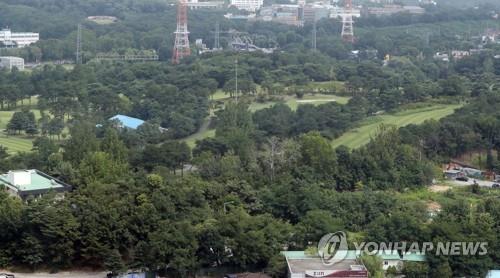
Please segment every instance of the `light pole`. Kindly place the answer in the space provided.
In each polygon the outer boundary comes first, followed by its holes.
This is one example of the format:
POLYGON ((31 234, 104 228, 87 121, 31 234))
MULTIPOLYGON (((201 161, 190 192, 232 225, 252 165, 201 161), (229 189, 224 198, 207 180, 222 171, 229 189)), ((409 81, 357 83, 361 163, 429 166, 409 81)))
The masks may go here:
POLYGON ((237 102, 238 99, 238 59, 236 59, 235 62, 235 96, 237 102))

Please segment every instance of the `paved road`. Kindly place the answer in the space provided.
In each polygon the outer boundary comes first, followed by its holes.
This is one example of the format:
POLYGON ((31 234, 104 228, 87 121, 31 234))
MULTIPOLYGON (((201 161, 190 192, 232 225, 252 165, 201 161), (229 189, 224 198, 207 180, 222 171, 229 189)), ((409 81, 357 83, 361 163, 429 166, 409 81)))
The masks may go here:
POLYGON ((107 273, 108 272, 98 272, 78 271, 63 271, 53 274, 41 272, 33 273, 18 273, 1 270, 0 269, 0 273, 14 274, 16 278, 105 278, 107 273))

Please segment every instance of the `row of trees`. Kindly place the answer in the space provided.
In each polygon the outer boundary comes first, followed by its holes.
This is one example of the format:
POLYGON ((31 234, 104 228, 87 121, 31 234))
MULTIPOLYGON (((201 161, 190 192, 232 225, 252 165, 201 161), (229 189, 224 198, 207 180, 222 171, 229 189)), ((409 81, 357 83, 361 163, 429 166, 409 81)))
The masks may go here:
POLYGON ((451 277, 461 275, 480 276, 499 261, 498 238, 498 198, 488 198, 486 192, 479 191, 480 196, 451 193, 441 196, 445 199, 442 215, 430 220, 423 201, 400 194, 408 189, 416 189, 430 182, 432 169, 425 157, 419 158, 418 149, 402 142, 397 130, 385 128, 365 147, 352 151, 342 148, 334 150, 326 139, 315 131, 292 139, 259 139, 244 103, 229 103, 219 117, 216 138, 199 141, 192 160, 189 156, 189 149, 185 144, 174 142, 141 146, 129 144, 135 136, 126 131, 119 132, 109 127, 98 129, 89 120, 79 119, 71 129, 71 138, 61 146, 45 137, 37 138, 33 153, 1 158, 1 169, 39 168, 73 185, 74 191, 56 202, 50 194, 37 201, 23 202, 0 192, 0 209, 9 213, 0 214, 0 223, 4 229, 0 237, 1 248, 0 261, 1 266, 23 265, 35 268, 47 266, 55 270, 73 266, 96 266, 119 272, 132 268, 171 271, 175 277, 188 277, 201 267, 218 266, 236 266, 246 268, 264 268, 275 277, 283 277, 286 268, 279 254, 283 247, 301 250, 320 239, 324 233, 340 230, 364 234, 366 241, 458 241, 466 234, 474 234, 470 240, 489 241, 488 255, 480 257, 431 257, 425 266, 410 265, 403 272, 412 277, 451 277), (190 160, 199 170, 183 176, 172 171, 190 160), (472 197, 475 201, 473 208, 468 203, 472 197))

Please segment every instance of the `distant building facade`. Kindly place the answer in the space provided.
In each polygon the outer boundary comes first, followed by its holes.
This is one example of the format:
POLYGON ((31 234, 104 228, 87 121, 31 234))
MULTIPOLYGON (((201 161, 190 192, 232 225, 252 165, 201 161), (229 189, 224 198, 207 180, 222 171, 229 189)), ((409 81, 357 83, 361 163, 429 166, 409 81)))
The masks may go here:
POLYGON ((367 15, 382 16, 387 16, 399 13, 418 14, 423 14, 425 13, 425 9, 421 7, 417 6, 412 6, 392 5, 385 5, 382 7, 367 7, 363 9, 363 13, 367 15))
POLYGON ((215 9, 224 7, 224 1, 204 1, 192 0, 188 0, 187 4, 190 9, 210 8, 215 9))
POLYGON ((39 39, 39 33, 25 32, 13 32, 9 29, 4 29, 0 31, 0 43, 3 47, 10 48, 22 48, 37 42, 39 39))
POLYGON ((272 4, 274 5, 263 7, 260 11, 258 19, 265 21, 271 21, 284 24, 296 26, 302 26, 303 22, 301 19, 302 7, 298 5, 292 4, 272 4))
POLYGON ((3 56, 4 57, 0 57, 0 68, 5 69, 12 70, 14 67, 18 69, 19 70, 24 70, 25 66, 24 61, 24 59, 19 57, 3 56))
POLYGON ((347 15, 350 14, 354 17, 352 18, 357 18, 361 17, 361 10, 357 8, 352 8, 352 10, 350 11, 348 11, 343 7, 334 6, 330 11, 330 18, 343 18, 347 15))
POLYGON ((263 0, 231 0, 230 2, 230 6, 233 6, 239 9, 254 12, 259 9, 263 6, 263 0))

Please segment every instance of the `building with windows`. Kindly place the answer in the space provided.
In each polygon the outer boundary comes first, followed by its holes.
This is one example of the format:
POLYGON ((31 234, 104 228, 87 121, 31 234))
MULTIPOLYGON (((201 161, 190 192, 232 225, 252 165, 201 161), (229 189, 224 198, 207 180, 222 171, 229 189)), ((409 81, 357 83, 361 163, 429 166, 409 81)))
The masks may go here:
POLYGON ((0 57, 0 67, 1 69, 5 69, 12 70, 12 68, 16 68, 19 70, 24 70, 25 66, 24 61, 24 59, 19 57, 3 56, 4 57, 0 57))
POLYGON ((54 192, 58 194, 61 194, 67 191, 71 190, 71 186, 56 179, 38 170, 20 170, 10 171, 0 176, 0 184, 10 195, 19 197, 22 199, 26 199, 29 197, 37 198, 49 192, 54 192))
POLYGON ((7 48, 22 48, 26 46, 30 45, 39 41, 39 33, 25 32, 13 32, 9 29, 4 29, 0 31, 0 46, 7 48))
POLYGON ((414 14, 418 15, 419 14, 423 14, 425 13, 425 9, 421 7, 417 6, 413 6, 393 5, 385 5, 382 7, 365 7, 362 12, 366 15, 383 16, 389 16, 395 14, 401 13, 414 14))
POLYGON ((231 0, 230 2, 230 6, 233 6, 239 9, 254 12, 259 9, 263 6, 263 0, 231 0))
POLYGON ((302 26, 303 22, 301 19, 301 13, 302 7, 298 5, 292 4, 272 4, 274 5, 263 7, 260 11, 258 20, 271 21, 283 24, 297 26, 302 26))
POLYGON ((196 0, 188 0, 187 2, 187 6, 191 9, 196 9, 207 8, 214 9, 223 8, 224 6, 224 1, 212 1, 200 0, 202 1, 196 0))

